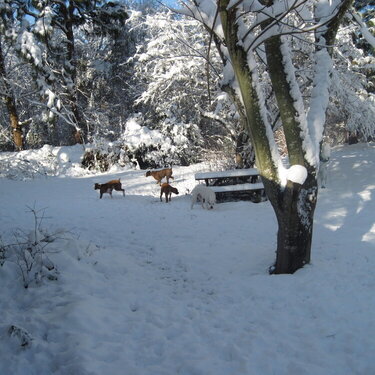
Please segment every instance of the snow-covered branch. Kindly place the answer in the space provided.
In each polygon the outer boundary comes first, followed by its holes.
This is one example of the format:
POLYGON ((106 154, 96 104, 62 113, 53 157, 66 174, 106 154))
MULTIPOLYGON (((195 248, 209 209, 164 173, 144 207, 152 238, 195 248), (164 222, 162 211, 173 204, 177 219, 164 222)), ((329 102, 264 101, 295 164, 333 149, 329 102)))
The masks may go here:
POLYGON ((360 27, 360 30, 363 36, 368 43, 375 49, 375 38, 371 33, 367 26, 366 25, 362 20, 361 16, 353 10, 351 10, 351 15, 352 15, 354 20, 357 22, 360 27))

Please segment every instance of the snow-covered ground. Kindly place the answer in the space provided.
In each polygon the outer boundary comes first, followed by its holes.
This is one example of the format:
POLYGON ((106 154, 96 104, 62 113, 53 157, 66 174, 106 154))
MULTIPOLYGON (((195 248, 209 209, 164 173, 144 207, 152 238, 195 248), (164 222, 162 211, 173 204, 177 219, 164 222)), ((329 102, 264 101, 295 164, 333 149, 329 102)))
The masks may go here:
POLYGON ((205 211, 198 204, 191 211, 189 193, 195 184, 194 174, 205 169, 204 164, 187 167, 174 167, 175 185, 181 193, 168 204, 159 201, 159 187, 140 170, 116 170, 100 175, 89 174, 78 167, 80 148, 45 149, 17 154, 24 158, 22 169, 32 178, 20 182, 13 169, 16 154, 0 153, 0 225, 3 244, 14 243, 21 235, 12 235, 18 227, 26 235, 34 230, 35 221, 30 209, 45 217, 37 222, 56 239, 43 249, 57 269, 51 271, 58 280, 43 279, 39 284, 31 282, 28 289, 23 288, 22 279, 16 263, 7 260, 0 269, 0 375, 7 375, 295 375, 369 375, 375 373, 375 203, 375 148, 374 144, 339 147, 332 151, 327 188, 320 191, 315 220, 312 263, 292 275, 268 276, 268 268, 275 260, 276 222, 270 203, 237 202, 220 204, 213 210, 205 211), (126 190, 126 197, 115 191, 112 200, 106 193, 101 201, 93 184, 119 177, 126 190), (21 347, 18 332, 8 333, 12 325, 29 335, 29 345, 21 347), (44 177, 40 172, 41 165, 47 171, 52 160, 55 177, 44 177), (46 152, 50 159, 45 163, 46 152))

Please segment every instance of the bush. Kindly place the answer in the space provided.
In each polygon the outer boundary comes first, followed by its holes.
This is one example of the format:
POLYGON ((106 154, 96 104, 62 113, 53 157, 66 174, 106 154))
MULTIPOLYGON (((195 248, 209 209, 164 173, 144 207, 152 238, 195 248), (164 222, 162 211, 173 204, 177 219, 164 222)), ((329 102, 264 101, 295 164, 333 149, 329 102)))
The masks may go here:
POLYGON ((34 229, 26 234, 22 229, 18 229, 13 233, 14 243, 8 244, 4 244, 1 240, 0 247, 0 265, 3 266, 5 262, 13 262, 18 267, 24 288, 26 289, 32 284, 40 284, 44 279, 53 280, 57 280, 58 276, 58 272, 56 267, 49 257, 49 246, 64 234, 64 232, 58 232, 50 233, 41 227, 44 216, 44 210, 37 211, 35 208, 29 208, 29 212, 34 216, 34 229))
POLYGON ((151 129, 143 124, 143 116, 137 113, 127 121, 125 131, 119 140, 115 142, 108 142, 98 139, 94 140, 93 146, 85 152, 82 163, 85 168, 96 170, 103 172, 108 170, 114 165, 133 167, 137 166, 142 169, 164 167, 174 165, 181 165, 185 166, 199 161, 200 145, 202 141, 198 127, 193 124, 177 124, 165 121, 161 130, 151 129))

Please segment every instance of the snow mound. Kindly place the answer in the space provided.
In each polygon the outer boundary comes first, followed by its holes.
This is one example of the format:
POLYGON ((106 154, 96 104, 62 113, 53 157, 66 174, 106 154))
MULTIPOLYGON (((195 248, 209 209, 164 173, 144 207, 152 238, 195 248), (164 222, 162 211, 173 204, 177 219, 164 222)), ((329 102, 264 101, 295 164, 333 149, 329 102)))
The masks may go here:
POLYGON ((302 185, 305 181, 308 175, 307 170, 304 166, 300 165, 294 165, 287 169, 287 180, 297 183, 302 185))
POLYGON ((0 177, 3 177, 15 180, 22 180, 39 178, 51 176, 80 176, 90 173, 82 167, 81 162, 84 151, 83 145, 56 147, 46 145, 41 148, 36 150, 28 150, 17 152, 4 152, 0 153, 0 177))

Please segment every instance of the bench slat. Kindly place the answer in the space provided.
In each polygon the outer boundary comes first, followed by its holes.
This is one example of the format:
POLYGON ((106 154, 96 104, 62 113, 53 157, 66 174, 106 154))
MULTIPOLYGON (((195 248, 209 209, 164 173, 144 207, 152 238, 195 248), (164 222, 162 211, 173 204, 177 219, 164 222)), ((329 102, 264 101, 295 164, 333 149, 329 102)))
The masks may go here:
POLYGON ((212 179, 218 178, 233 177, 252 176, 256 176, 260 174, 256 168, 250 168, 248 169, 239 169, 223 171, 211 172, 196 173, 195 175, 195 179, 198 180, 212 179))
POLYGON ((220 186, 209 186, 210 190, 211 189, 216 193, 222 192, 241 191, 249 191, 260 190, 264 189, 264 187, 263 183, 259 182, 260 183, 249 183, 232 185, 220 186))

